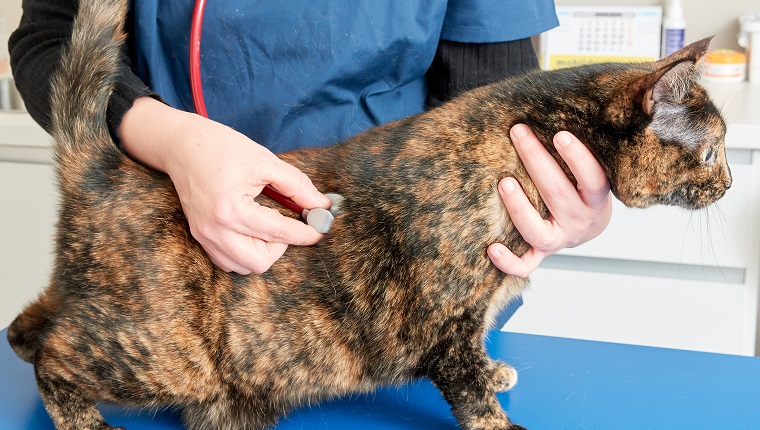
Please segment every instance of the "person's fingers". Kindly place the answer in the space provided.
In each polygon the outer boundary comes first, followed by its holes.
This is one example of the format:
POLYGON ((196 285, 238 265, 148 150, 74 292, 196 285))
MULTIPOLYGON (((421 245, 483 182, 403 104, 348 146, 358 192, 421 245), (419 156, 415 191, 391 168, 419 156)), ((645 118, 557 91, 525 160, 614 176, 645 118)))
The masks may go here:
POLYGON ((584 206, 575 187, 556 161, 528 126, 521 124, 516 124, 510 131, 510 136, 523 164, 534 182, 542 198, 553 215, 568 210, 576 210, 584 206))
POLYGON ((583 201, 590 206, 598 206, 604 204, 609 198, 610 185, 606 173, 589 149, 572 134, 565 131, 561 131, 554 136, 554 143, 556 148, 560 155, 567 164, 577 181, 577 189, 583 201))
POLYGON ((267 270, 283 255, 287 248, 288 244, 266 242, 254 237, 228 232, 227 236, 224 240, 224 249, 220 249, 213 245, 207 252, 214 263, 225 271, 246 275, 252 272, 260 274, 267 270))
POLYGON ((307 209, 311 209, 319 207, 325 208, 329 208, 331 203, 328 197, 318 191, 309 178, 297 168, 281 160, 277 157, 273 155, 273 159, 271 163, 262 164, 261 178, 265 183, 270 184, 281 194, 286 197, 291 199, 300 206, 307 209))
POLYGON ((312 227, 302 221, 284 216, 277 210, 260 205, 252 200, 240 206, 240 213, 235 215, 233 219, 225 223, 237 233, 258 238, 266 242, 281 243, 304 246, 313 245, 320 241, 324 237, 312 227))
POLYGON ((546 255, 532 248, 521 257, 518 257, 514 254, 504 245, 500 243, 492 243, 487 249, 487 253, 494 266, 503 272, 513 276, 524 278, 528 276, 536 269, 546 255))
POLYGON ((248 274, 252 271, 242 265, 228 256, 229 251, 225 249, 222 249, 224 242, 216 243, 209 238, 200 234, 191 226, 191 233, 201 245, 212 263, 227 272, 233 272, 244 275, 248 274))
POLYGON ((514 178, 508 177, 501 180, 498 187, 499 193, 512 222, 523 237, 532 247, 542 250, 552 250, 559 246, 561 238, 555 233, 552 222, 544 220, 530 202, 517 181, 514 178))
POLYGON ((253 237, 241 236, 240 249, 241 253, 238 258, 241 264, 255 273, 260 274, 265 272, 284 254, 287 249, 288 245, 284 243, 266 242, 253 237))
POLYGON ((209 247, 208 249, 204 247, 206 253, 214 264, 221 269, 226 272, 234 272, 243 275, 247 275, 251 273, 251 269, 245 267, 234 261, 219 251, 215 252, 209 247))
POLYGON ((517 124, 510 131, 510 136, 519 156, 551 214, 548 220, 542 219, 514 178, 506 178, 500 181, 498 188, 500 195, 514 225, 532 248, 518 259, 501 244, 491 244, 488 249, 488 254, 495 266, 504 272, 517 276, 526 276, 534 270, 546 256, 566 247, 575 246, 597 236, 606 227, 611 215, 611 202, 608 183, 605 172, 588 149, 569 132, 559 132, 554 138, 555 147, 577 180, 577 186, 567 177, 560 165, 526 125, 517 124))

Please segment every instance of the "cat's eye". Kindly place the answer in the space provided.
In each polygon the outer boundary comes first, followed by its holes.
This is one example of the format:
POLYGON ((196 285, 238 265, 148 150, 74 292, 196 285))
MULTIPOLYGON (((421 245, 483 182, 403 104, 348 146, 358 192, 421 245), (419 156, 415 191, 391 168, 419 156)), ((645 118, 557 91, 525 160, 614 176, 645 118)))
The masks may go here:
POLYGON ((715 153, 711 147, 708 147, 703 151, 702 156, 703 162, 708 163, 714 161, 715 155, 715 153))

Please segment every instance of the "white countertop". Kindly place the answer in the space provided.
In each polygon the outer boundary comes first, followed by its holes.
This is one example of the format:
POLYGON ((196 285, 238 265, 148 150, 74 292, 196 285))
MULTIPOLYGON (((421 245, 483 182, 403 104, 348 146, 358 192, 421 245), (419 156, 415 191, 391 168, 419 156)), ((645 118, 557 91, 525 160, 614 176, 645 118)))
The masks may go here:
MULTIPOLYGON (((721 111, 728 122, 727 143, 727 148, 746 149, 760 149, 760 85, 745 83, 705 85, 714 101, 721 111)), ((0 147, 21 147, 42 149, 50 147, 50 136, 38 125, 31 118, 26 112, 0 112, 0 147)))
POLYGON ((35 163, 40 164, 52 164, 51 138, 26 112, 12 111, 0 111, 0 161, 7 162, 35 163))
POLYGON ((0 111, 0 146, 21 146, 41 148, 46 148, 51 146, 51 138, 26 112, 20 111, 0 111))

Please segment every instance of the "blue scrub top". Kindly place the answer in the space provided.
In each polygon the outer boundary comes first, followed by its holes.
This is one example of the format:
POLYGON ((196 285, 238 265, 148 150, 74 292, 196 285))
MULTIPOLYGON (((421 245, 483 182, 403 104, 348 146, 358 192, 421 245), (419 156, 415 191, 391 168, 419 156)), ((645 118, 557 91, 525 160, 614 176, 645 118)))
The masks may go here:
MULTIPOLYGON (((232 127, 275 152, 311 146, 323 146, 341 141, 366 129, 423 111, 427 88, 424 76, 431 63, 440 39, 462 42, 495 42, 521 39, 548 30, 558 24, 552 0, 360 0, 342 1, 320 0, 209 0, 206 7, 201 46, 202 77, 206 105, 211 118, 232 127)), ((136 53, 133 64, 137 74, 170 105, 188 111, 194 111, 189 81, 188 50, 193 0, 154 1, 132 0, 135 28, 131 33, 136 53)))

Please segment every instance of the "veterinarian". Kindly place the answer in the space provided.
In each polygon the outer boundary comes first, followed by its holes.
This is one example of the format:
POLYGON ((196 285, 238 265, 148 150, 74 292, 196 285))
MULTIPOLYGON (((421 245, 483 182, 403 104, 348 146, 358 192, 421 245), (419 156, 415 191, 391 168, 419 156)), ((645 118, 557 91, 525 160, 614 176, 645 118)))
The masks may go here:
MULTIPOLYGON (((558 25, 551 0, 426 0, 288 1, 208 1, 203 24, 202 57, 203 88, 211 121, 193 113, 188 67, 188 46, 193 0, 131 1, 128 45, 121 76, 111 98, 107 118, 113 136, 130 156, 146 165, 168 173, 174 183, 193 234, 217 266, 242 274, 265 272, 291 245, 313 245, 322 237, 307 225, 255 204, 254 199, 268 183, 305 208, 326 207, 330 204, 305 175, 273 154, 296 148, 332 144, 371 127, 424 111, 463 90, 538 67, 530 37, 558 25)), ((585 147, 567 132, 560 132, 553 141, 579 182, 576 188, 526 126, 514 126, 510 136, 554 217, 543 221, 512 178, 501 180, 498 190, 519 231, 534 248, 519 259, 500 243, 488 247, 488 254, 497 268, 517 276, 528 276, 545 256, 594 238, 607 226, 611 212, 609 186, 604 172, 585 147)), ((24 0, 22 21, 9 42, 14 79, 32 117, 46 129, 50 128, 50 78, 69 39, 77 1, 24 0)))

